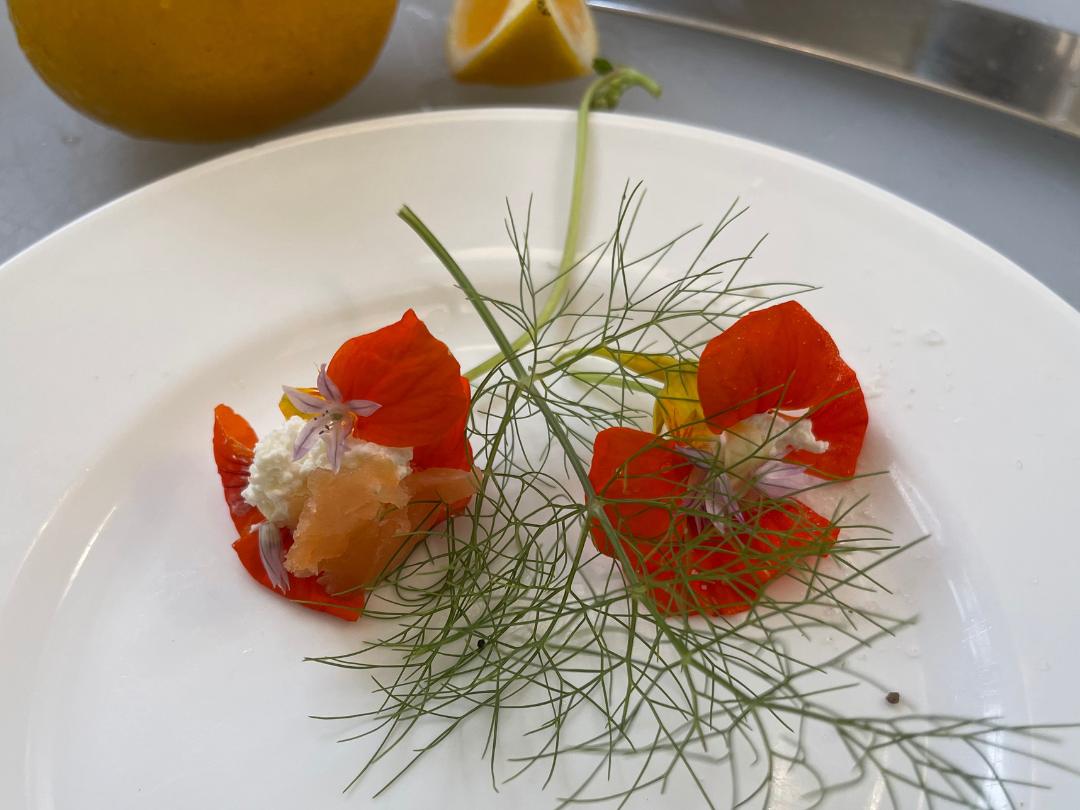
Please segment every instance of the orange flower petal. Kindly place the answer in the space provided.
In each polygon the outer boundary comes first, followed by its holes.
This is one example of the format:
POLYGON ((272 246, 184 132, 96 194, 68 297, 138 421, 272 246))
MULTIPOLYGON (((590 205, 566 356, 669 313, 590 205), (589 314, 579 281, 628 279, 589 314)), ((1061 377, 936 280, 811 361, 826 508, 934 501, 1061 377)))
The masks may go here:
MULTIPOLYGON (((657 542, 670 539, 674 532, 680 503, 685 494, 692 466, 686 457, 676 451, 674 442, 659 439, 653 434, 633 429, 620 427, 603 430, 595 438, 589 478, 593 488, 600 496, 615 502, 604 505, 604 510, 620 537, 630 542, 657 542)), ((613 551, 608 535, 598 522, 594 521, 591 526, 594 543, 601 553, 612 555, 613 551)))
POLYGON ((328 375, 339 388, 345 400, 370 400, 380 404, 380 409, 368 417, 359 417, 353 431, 356 437, 391 447, 417 447, 434 443, 444 438, 467 415, 469 400, 461 385, 460 366, 445 344, 433 337, 411 309, 396 323, 370 333, 350 339, 338 349, 328 366, 328 375))
MULTIPOLYGON (((411 467, 417 472, 434 468, 443 468, 465 470, 471 470, 473 457, 472 449, 466 437, 466 429, 468 418, 467 408, 461 415, 460 420, 452 426, 442 437, 431 443, 414 447, 411 467)), ((468 379, 461 376, 460 384, 467 400, 472 396, 468 379)))
MULTIPOLYGON (((325 613, 353 623, 360 617, 365 601, 364 591, 358 590, 340 595, 331 595, 318 581, 318 577, 299 577, 288 575, 289 589, 284 595, 272 585, 262 563, 259 551, 258 529, 245 532, 233 545, 238 558, 250 576, 261 585, 274 593, 309 609, 325 613)), ((282 529, 285 551, 292 545, 291 533, 282 529)))
POLYGON ((596 356, 607 358, 623 368, 646 377, 663 383, 654 407, 653 431, 658 434, 665 433, 678 440, 692 444, 702 441, 711 442, 713 437, 705 424, 700 405, 697 384, 697 364, 683 361, 669 355, 611 350, 603 348, 591 352, 596 356))
POLYGON ((249 469, 253 459, 257 437, 249 423, 226 405, 220 404, 214 410, 213 449, 215 461, 223 487, 225 499, 237 531, 243 534, 253 525, 262 521, 263 517, 257 509, 243 500, 241 494, 248 484, 249 469))
POLYGON ((698 383, 702 406, 712 429, 719 433, 752 415, 775 409, 792 411, 806 409, 816 437, 830 443, 825 453, 793 452, 786 460, 807 465, 809 471, 825 477, 846 477, 853 476, 869 420, 862 391, 854 371, 843 361, 829 333, 797 302, 788 302, 745 315, 706 345, 700 360, 698 383))
POLYGON ((729 537, 703 537, 688 539, 686 543, 638 547, 636 555, 632 549, 627 550, 634 569, 650 588, 651 597, 661 611, 673 614, 731 615, 746 611, 758 600, 768 582, 788 571, 802 559, 836 540, 839 530, 823 517, 797 501, 790 501, 765 510, 752 510, 744 515, 752 528, 749 532, 729 537), (811 544, 816 547, 808 551, 805 547, 811 544))

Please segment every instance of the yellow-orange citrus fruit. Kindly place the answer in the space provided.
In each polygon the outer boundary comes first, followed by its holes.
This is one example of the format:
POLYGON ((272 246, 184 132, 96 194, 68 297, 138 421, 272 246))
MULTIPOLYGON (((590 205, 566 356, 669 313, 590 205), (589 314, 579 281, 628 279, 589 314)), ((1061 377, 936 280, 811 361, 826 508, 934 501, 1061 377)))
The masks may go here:
POLYGON ((285 565, 290 572, 299 576, 321 575, 319 581, 332 593, 339 593, 356 587, 369 588, 382 576, 405 562, 426 531, 447 518, 450 505, 469 499, 477 490, 474 473, 455 469, 435 468, 412 473, 399 481, 395 462, 382 456, 361 460, 355 468, 335 474, 323 469, 314 471, 308 481, 309 497, 304 506, 285 565))
POLYGON ((396 11, 396 0, 9 0, 9 9, 20 44, 33 66, 54 91, 75 107, 103 122, 137 136, 179 140, 214 140, 241 137, 264 131, 310 112, 339 98, 367 74, 380 52, 396 11))
POLYGON ((597 50, 597 38, 594 23, 584 0, 457 0, 451 17, 447 46, 451 69, 460 81, 510 85, 543 83, 576 77, 590 72, 597 50))

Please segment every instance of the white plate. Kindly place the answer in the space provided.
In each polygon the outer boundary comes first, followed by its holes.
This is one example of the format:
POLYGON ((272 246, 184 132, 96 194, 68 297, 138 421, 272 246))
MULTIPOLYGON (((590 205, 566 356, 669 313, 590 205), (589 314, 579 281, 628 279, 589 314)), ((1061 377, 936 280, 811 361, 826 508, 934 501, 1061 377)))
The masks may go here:
MULTIPOLYGON (((365 804, 374 784, 341 795, 364 751, 332 742, 345 729, 305 716, 361 708, 366 694, 358 678, 299 660, 353 649, 364 630, 294 608, 252 585, 232 557, 232 533, 209 455, 211 408, 225 400, 263 427, 272 421, 278 384, 303 379, 346 336, 386 322, 411 304, 467 363, 488 346, 474 318, 437 264, 394 214, 402 201, 419 211, 482 285, 514 285, 514 267, 503 229, 504 197, 521 210, 534 194, 532 242, 549 259, 560 244, 572 143, 571 118, 562 112, 488 110, 406 116, 317 132, 233 155, 156 184, 69 226, 6 265, 0 277, 0 378, 3 382, 0 565, 0 806, 16 808, 331 807, 365 804)), ((1080 315, 998 254, 928 214, 847 176, 786 153, 715 133, 650 120, 597 117, 588 242, 608 234, 624 181, 642 179, 650 191, 636 237, 642 245, 719 216, 736 195, 753 207, 724 238, 734 256, 767 230, 772 234, 749 270, 757 277, 823 285, 805 299, 873 392, 868 464, 886 463, 913 513, 935 536, 925 552, 897 562, 886 577, 925 620, 910 634, 868 655, 866 668, 900 674, 916 708, 1002 714, 1014 722, 1080 720, 1074 618, 1080 614, 1080 556, 1071 501, 1080 460, 1080 423, 1070 412, 1080 397, 1080 315)), ((374 806, 551 806, 557 791, 541 796, 526 784, 493 795, 477 746, 464 743, 438 755, 374 806)), ((1080 807, 1080 783, 1005 756, 1010 772, 1056 786, 1026 797, 1026 807, 1080 807)), ((1050 751, 1076 762, 1077 748, 1050 751)))

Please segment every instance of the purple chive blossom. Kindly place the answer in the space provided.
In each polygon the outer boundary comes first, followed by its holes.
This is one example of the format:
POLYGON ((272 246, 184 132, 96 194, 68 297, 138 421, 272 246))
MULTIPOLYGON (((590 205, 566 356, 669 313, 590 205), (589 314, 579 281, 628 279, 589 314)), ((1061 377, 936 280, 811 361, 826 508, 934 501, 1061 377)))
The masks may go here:
MULTIPOLYGON (((695 466, 687 483, 692 493, 681 503, 684 509, 713 516, 711 521, 718 530, 726 532, 732 519, 742 522, 742 511, 737 493, 741 486, 727 473, 715 472, 716 457, 695 448, 684 447, 679 450, 695 466)), ((777 500, 789 497, 820 483, 807 474, 804 467, 773 459, 762 464, 751 479, 745 482, 768 498, 777 500)), ((707 519, 698 514, 690 517, 694 528, 699 532, 703 530, 707 519)))
POLYGON ((765 462, 758 470, 753 480, 753 485, 767 497, 775 500, 790 497, 794 494, 815 486, 821 482, 806 474, 805 467, 776 460, 765 462))
MULTIPOLYGON (((729 476, 725 473, 715 473, 716 457, 696 448, 684 447, 679 450, 695 466, 688 481, 688 486, 692 493, 681 503, 684 509, 713 516, 711 521, 718 530, 724 531, 728 528, 731 517, 741 521, 741 512, 738 499, 734 493, 729 476)), ((697 533, 704 530, 707 519, 701 515, 692 515, 689 520, 697 533)))
POLYGON ((333 472, 338 472, 345 451, 347 439, 351 432, 356 418, 360 416, 369 416, 381 408, 380 404, 366 400, 355 400, 343 401, 340 390, 327 374, 327 368, 324 363, 320 368, 317 384, 318 395, 297 388, 283 387, 284 392, 295 408, 301 413, 316 417, 308 420, 298 435, 294 449, 294 461, 303 458, 321 436, 326 445, 328 461, 333 472))
POLYGON ((261 563, 268 576, 273 587, 279 590, 284 594, 289 590, 289 577, 284 567, 284 552, 280 528, 269 522, 264 522, 259 525, 258 545, 261 563))

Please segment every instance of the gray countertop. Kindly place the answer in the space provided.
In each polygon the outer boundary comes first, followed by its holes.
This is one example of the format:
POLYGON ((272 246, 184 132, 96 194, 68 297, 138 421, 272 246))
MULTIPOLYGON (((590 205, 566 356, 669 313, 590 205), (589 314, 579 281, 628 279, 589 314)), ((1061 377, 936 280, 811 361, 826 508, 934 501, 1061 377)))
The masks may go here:
MULTIPOLYGON (((1080 307, 1080 142, 998 113, 849 69, 749 43, 598 13, 603 52, 615 61, 632 64, 659 77, 666 89, 659 103, 638 97, 628 98, 623 110, 698 124, 785 148, 844 170, 922 206, 996 248, 1075 305, 1080 307)), ((96 124, 67 107, 39 81, 20 53, 6 16, 0 22, 0 262, 70 220, 122 194, 172 172, 249 144, 183 145, 134 140, 96 124)), ((582 88, 574 83, 530 89, 503 89, 461 86, 450 80, 441 52, 449 0, 403 0, 388 46, 371 77, 342 101, 278 133, 287 134, 339 122, 422 109, 499 104, 571 106, 582 88)), ((1080 28, 1075 0, 1040 0, 1040 19, 1080 28)), ((1016 11, 1020 0, 990 0, 989 5, 1016 11)))

